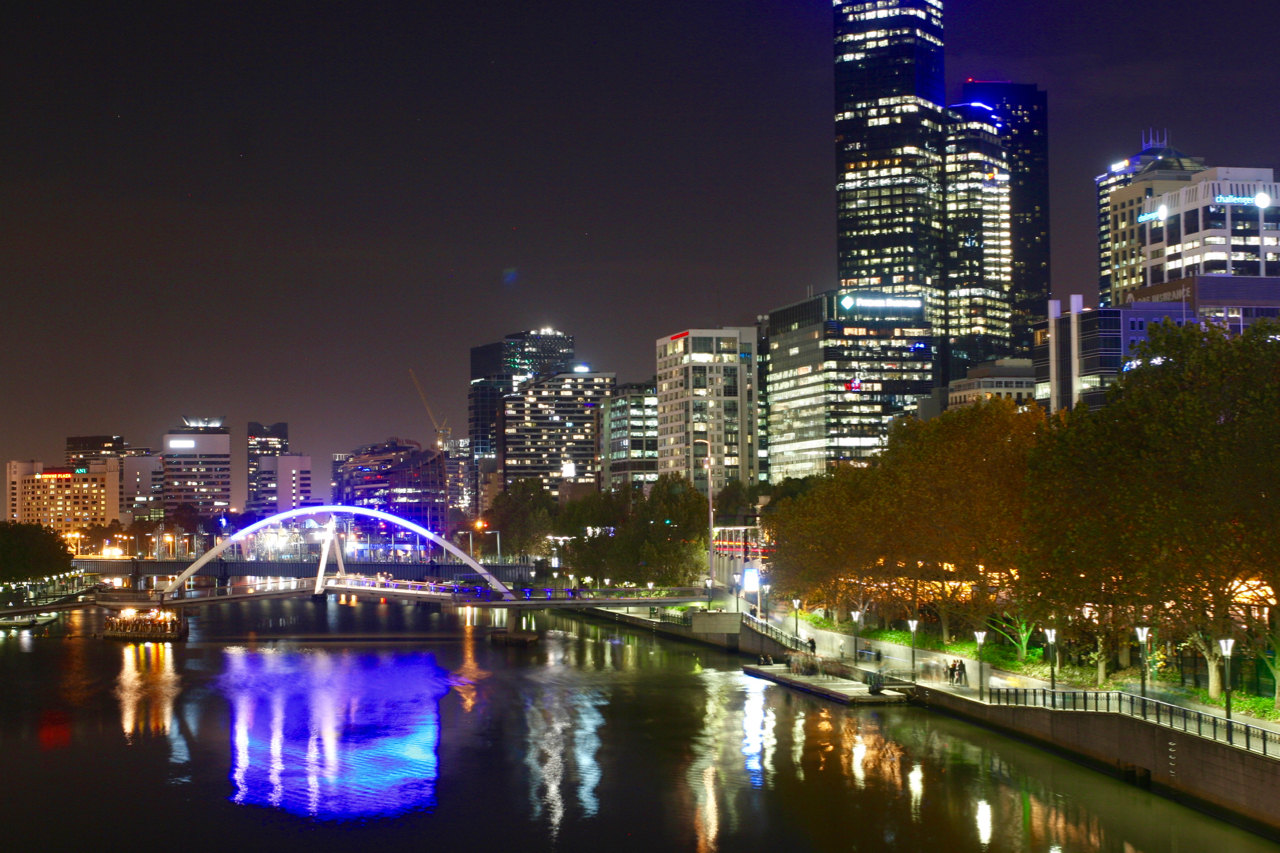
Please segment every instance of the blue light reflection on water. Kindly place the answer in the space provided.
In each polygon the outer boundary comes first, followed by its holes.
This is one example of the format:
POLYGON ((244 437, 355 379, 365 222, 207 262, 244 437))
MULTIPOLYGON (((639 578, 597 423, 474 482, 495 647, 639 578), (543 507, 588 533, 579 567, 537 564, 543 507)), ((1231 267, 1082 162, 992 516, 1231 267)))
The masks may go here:
POLYGON ((440 736, 439 701, 451 687, 450 674, 438 665, 433 655, 260 651, 233 648, 227 650, 225 671, 217 683, 231 708, 233 802, 278 808, 293 813, 334 820, 377 817, 433 808, 439 769, 438 749, 440 736))

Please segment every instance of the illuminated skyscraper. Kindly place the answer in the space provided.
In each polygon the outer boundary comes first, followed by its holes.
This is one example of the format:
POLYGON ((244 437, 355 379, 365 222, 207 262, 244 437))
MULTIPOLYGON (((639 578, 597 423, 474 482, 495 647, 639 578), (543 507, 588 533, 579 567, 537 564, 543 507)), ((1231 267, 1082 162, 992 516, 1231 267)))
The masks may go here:
POLYGON ((687 477, 705 495, 708 489, 707 456, 711 454, 710 475, 713 495, 735 480, 750 483, 758 479, 759 463, 757 432, 760 423, 756 406, 758 374, 755 349, 758 338, 757 327, 724 327, 716 329, 688 329, 656 340, 658 442, 657 447, 658 473, 687 477))
POLYGON ((184 417, 184 425, 170 429, 163 440, 164 503, 165 517, 171 517, 179 506, 189 503, 202 516, 213 517, 230 511, 231 487, 230 432, 224 425, 224 418, 200 418, 184 417))
POLYGON ((1166 159, 1177 164, 1179 172, 1183 173, 1182 181, 1190 180, 1190 175, 1203 168, 1203 159, 1192 158, 1168 146, 1167 134, 1152 133, 1143 135, 1141 152, 1112 164, 1107 172, 1095 178, 1097 204, 1099 281, 1098 302, 1100 308, 1112 306, 1113 276, 1113 265, 1125 260, 1135 263, 1141 247, 1134 245, 1120 245, 1113 238, 1113 229, 1135 224, 1132 220, 1136 215, 1133 210, 1112 212, 1111 194, 1118 189, 1129 186, 1137 174, 1153 164, 1166 159))
POLYGON ((946 177, 947 233, 946 286, 947 326, 944 352, 947 381, 965 376, 970 367, 1011 354, 1012 345, 1012 316, 1009 167, 1004 141, 1005 125, 989 106, 978 103, 953 105, 950 109, 945 160, 946 177))
POLYGON ((1047 319, 1047 305, 1050 294, 1050 263, 1047 93, 1034 84, 970 80, 963 85, 963 101, 988 105, 1005 125, 1003 139, 1008 161, 1010 218, 1012 317, 1012 351, 1017 358, 1028 358, 1033 344, 1033 326, 1047 319))
MULTIPOLYGON (((249 422, 247 428, 247 506, 256 504, 260 498, 268 503, 274 503, 276 498, 258 494, 261 490, 258 476, 262 457, 276 457, 289 452, 288 424, 284 422, 266 425, 256 422, 249 422)), ((273 476, 268 478, 270 486, 274 490, 275 480, 273 476)), ((308 461, 308 473, 310 465, 308 461)))
POLYGON ((841 288, 872 291, 885 295, 910 295, 924 300, 927 321, 941 331, 945 308, 943 272, 944 230, 943 166, 945 133, 942 3, 938 0, 880 0, 876 2, 837 2, 835 6, 835 104, 838 222, 838 272, 841 288))
POLYGON ((920 399, 928 396, 933 385, 933 333, 926 321, 922 297, 898 297, 859 290, 833 290, 769 312, 765 319, 769 349, 768 382, 769 479, 773 482, 828 473, 839 465, 862 464, 882 450, 892 421, 900 416, 915 414, 920 399))
POLYGON ((504 340, 471 349, 471 377, 468 395, 468 436, 473 463, 471 469, 474 481, 470 492, 476 497, 472 510, 478 513, 487 508, 487 496, 494 490, 482 488, 482 479, 497 473, 498 427, 504 396, 512 393, 522 384, 534 378, 570 370, 574 355, 574 337, 551 329, 542 329, 510 334, 504 340))

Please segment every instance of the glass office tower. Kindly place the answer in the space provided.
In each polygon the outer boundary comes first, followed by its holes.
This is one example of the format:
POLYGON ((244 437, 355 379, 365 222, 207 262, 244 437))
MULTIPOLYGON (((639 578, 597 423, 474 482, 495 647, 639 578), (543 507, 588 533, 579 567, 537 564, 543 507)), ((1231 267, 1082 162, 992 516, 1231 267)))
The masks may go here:
POLYGON ((1048 95, 1036 85, 1001 81, 970 81, 963 85, 963 101, 988 105, 1005 124, 1004 141, 1009 165, 1012 314, 1012 356, 1020 358, 1029 357, 1033 342, 1033 327, 1047 319, 1047 306, 1050 293, 1049 178, 1048 165, 1048 95))
POLYGON ((876 2, 837 2, 835 6, 835 94, 838 221, 838 268, 841 287, 893 295, 910 295, 924 300, 927 321, 942 330, 945 310, 943 262, 944 240, 943 162, 945 137, 942 3, 938 0, 880 0, 876 2))

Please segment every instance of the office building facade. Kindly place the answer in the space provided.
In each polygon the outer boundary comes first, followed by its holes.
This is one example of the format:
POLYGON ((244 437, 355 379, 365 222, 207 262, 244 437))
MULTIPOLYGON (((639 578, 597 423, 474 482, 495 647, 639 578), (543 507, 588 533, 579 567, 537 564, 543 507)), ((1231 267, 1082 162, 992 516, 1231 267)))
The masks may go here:
POLYGON ((132 521, 149 520, 158 521, 164 518, 164 459, 158 455, 128 456, 121 460, 123 488, 122 518, 127 515, 132 521))
MULTIPOLYGON (((397 515, 435 532, 446 533, 448 528, 448 486, 444 452, 436 449, 423 449, 418 442, 392 437, 385 441, 362 446, 356 449, 341 463, 337 473, 334 501, 343 505, 370 508, 397 515)), ((357 519, 356 526, 367 529, 376 528, 379 522, 357 519)))
POLYGON ((522 384, 516 393, 505 395, 499 421, 497 462, 503 490, 519 479, 537 479, 556 498, 565 487, 577 492, 597 488, 599 469, 597 450, 598 412, 611 401, 616 385, 616 374, 591 372, 584 369, 534 378, 522 384))
POLYGON ((655 381, 619 385, 611 399, 599 408, 600 425, 598 430, 600 486, 603 491, 619 490, 655 482, 658 475, 658 403, 655 381))
MULTIPOLYGON (((1134 245, 1131 258, 1118 258, 1114 267, 1116 304, 1129 300, 1136 289, 1200 275, 1221 275, 1239 277, 1280 276, 1280 187, 1269 168, 1218 167, 1192 173, 1186 181, 1166 182, 1164 192, 1145 194, 1134 200, 1122 225, 1134 245)), ((1117 191, 1112 198, 1118 201, 1126 191, 1117 191)), ((1139 188, 1137 182, 1126 190, 1139 188)))
POLYGON ((8 513, 10 520, 19 523, 36 523, 64 536, 92 526, 105 526, 119 520, 120 460, 115 458, 100 458, 76 467, 45 467, 41 461, 9 462, 6 467, 6 480, 8 492, 8 513))
POLYGON ((1048 95, 1035 84, 969 80, 962 86, 963 101, 990 106, 1006 125, 1003 139, 1008 165, 1009 180, 1012 335, 1010 352, 1017 358, 1030 358, 1035 325, 1046 319, 1050 287, 1049 177, 1048 166, 1048 95))
POLYGON ((247 426, 246 439, 247 455, 247 495, 246 508, 258 502, 260 487, 258 483, 258 476, 261 458, 278 456, 289 452, 288 424, 284 422, 265 424, 250 421, 247 426))
POLYGON ((1191 164, 1203 165, 1201 158, 1193 158, 1167 145, 1167 134, 1152 133, 1143 135, 1141 150, 1135 155, 1111 164, 1109 170, 1095 178, 1097 213, 1099 278, 1098 283, 1098 307, 1113 306, 1113 283, 1112 279, 1113 259, 1132 246, 1119 245, 1113 234, 1113 214, 1124 213, 1127 221, 1128 212, 1113 211, 1111 199, 1113 193, 1130 185, 1136 176, 1150 166, 1166 159, 1178 166, 1178 172, 1186 172, 1191 164))
POLYGON ((943 289, 944 219, 943 173, 946 117, 945 110, 942 3, 938 0, 892 0, 882 3, 838 1, 835 5, 835 115, 838 275, 841 288, 921 299, 926 319, 941 329, 945 309, 943 289))
POLYGON ((768 379, 769 475, 772 482, 827 473, 839 465, 864 463, 883 449, 893 419, 916 413, 920 400, 928 397, 933 384, 934 334, 926 318, 926 303, 922 296, 909 297, 839 288, 772 311, 765 319, 769 344, 768 379))
POLYGON ((658 436, 658 473, 680 475, 692 481, 700 492, 714 494, 733 481, 752 482, 758 479, 757 361, 756 357, 757 329, 753 327, 724 327, 716 329, 689 329, 655 341, 658 436))
POLYGON ((285 453, 260 455, 255 475, 256 485, 253 499, 246 504, 245 511, 265 517, 301 507, 318 505, 312 496, 312 461, 310 456, 285 453))
POLYGON ((963 376, 970 367, 1007 355, 1012 351, 1013 328, 1010 223, 1010 175, 1004 140, 1004 124, 989 106, 977 103, 953 105, 950 109, 946 148, 947 259, 946 264, 946 334, 938 342, 942 351, 939 366, 946 371, 937 381, 963 376))
POLYGON ((992 399, 1004 399, 1012 401, 1019 406, 1035 402, 1035 374, 1032 358, 1011 358, 996 360, 970 368, 964 378, 954 380, 949 383, 947 410, 974 405, 979 402, 992 399))
POLYGON ((163 438, 164 494, 164 514, 170 518, 180 505, 189 504, 202 516, 214 517, 230 511, 231 481, 230 430, 224 426, 224 418, 199 418, 185 417, 183 425, 170 430, 163 438))

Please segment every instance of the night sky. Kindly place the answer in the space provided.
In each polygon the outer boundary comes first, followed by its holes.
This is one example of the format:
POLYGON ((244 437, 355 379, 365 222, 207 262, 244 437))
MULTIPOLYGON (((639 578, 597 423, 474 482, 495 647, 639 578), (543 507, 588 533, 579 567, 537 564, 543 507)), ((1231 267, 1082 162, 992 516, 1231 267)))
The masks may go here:
MULTIPOLYGON (((66 435, 112 433, 151 447, 183 414, 228 416, 236 450, 236 494, 242 497, 244 422, 288 420, 293 450, 314 456, 318 483, 326 483, 328 454, 395 435, 429 441, 432 430, 407 371, 416 370, 432 403, 464 437, 469 349, 517 330, 551 326, 577 336, 579 357, 630 382, 653 375, 653 339, 687 327, 739 323, 836 283, 831 5, 821 0, 652 0, 642 3, 494 2, 482 4, 320 3, 118 5, 33 3, 5 10, 0 78, 5 131, 0 140, 0 355, 0 460, 35 458, 58 465, 66 435)), ((1142 3, 975 0, 947 4, 947 72, 953 100, 966 77, 1039 83, 1050 92, 1054 291, 1096 293, 1093 177, 1139 149, 1143 130, 1168 128, 1172 144, 1215 165, 1280 167, 1275 138, 1280 98, 1274 71, 1280 3, 1142 3)))

